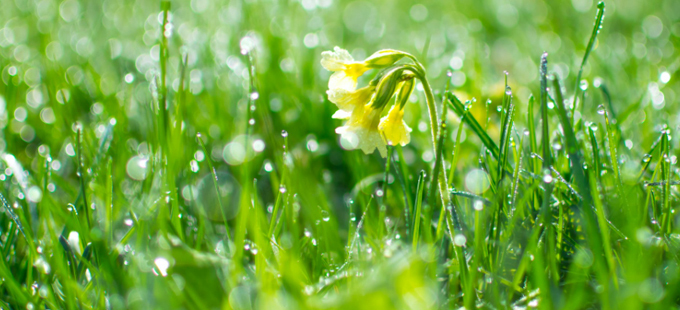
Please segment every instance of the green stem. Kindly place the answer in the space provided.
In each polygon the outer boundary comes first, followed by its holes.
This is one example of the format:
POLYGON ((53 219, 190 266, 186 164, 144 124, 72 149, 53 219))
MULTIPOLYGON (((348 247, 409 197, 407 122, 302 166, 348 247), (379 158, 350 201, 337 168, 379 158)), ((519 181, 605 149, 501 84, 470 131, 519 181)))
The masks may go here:
MULTIPOLYGON (((438 119, 434 96, 429 82, 425 76, 425 70, 420 63, 414 59, 419 72, 415 72, 418 78, 422 83, 425 92, 429 115, 433 146, 433 151, 435 155, 437 152, 438 119)), ((436 176, 443 208, 447 208, 452 207, 450 198, 448 194, 447 178, 446 173, 438 173, 438 175, 436 176)), ((454 230, 452 214, 452 210, 448 210, 446 213, 446 219, 449 236, 453 243, 454 235, 454 230)), ((443 160, 441 157, 437 160, 443 160)))

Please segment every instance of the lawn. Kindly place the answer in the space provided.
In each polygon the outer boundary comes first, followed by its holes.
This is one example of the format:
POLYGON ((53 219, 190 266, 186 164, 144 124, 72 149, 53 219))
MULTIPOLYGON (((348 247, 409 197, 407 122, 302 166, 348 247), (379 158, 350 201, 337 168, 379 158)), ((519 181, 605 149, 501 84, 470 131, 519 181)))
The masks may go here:
POLYGON ((680 309, 680 204, 677 131, 680 127, 680 1, 674 0, 476 0, 183 0, 0 0, 0 309, 531 309, 680 309))

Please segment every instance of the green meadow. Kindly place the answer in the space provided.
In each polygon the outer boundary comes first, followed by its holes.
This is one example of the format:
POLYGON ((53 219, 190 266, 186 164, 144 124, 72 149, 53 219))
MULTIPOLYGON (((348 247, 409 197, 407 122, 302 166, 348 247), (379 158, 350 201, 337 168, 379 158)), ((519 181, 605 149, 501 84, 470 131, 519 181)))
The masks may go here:
POLYGON ((678 167, 680 116, 680 2, 676 0, 432 0, 414 1, 400 0, 0 0, 0 309, 517 309, 680 309, 680 171, 678 167))

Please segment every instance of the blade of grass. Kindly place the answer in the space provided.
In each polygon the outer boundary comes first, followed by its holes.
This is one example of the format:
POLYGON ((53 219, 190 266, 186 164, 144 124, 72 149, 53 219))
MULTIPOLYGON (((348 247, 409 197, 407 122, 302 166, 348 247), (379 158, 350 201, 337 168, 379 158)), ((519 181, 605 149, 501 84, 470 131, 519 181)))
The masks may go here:
POLYGON ((574 97, 571 108, 571 121, 573 124, 576 105, 576 101, 578 97, 578 92, 580 88, 580 83, 584 67, 595 45, 596 40, 599 33, 602 28, 603 20, 604 19, 605 3, 602 1, 600 1, 597 6, 597 12, 593 29, 587 46, 583 57, 581 63, 579 71, 576 78, 574 90, 574 97))
POLYGON ((425 179, 425 171, 421 171, 419 175, 417 186, 417 191, 415 205, 415 210, 413 220, 413 235, 412 244, 414 251, 417 250, 419 239, 420 233, 420 229, 421 215, 423 195, 425 184, 424 185, 425 179))
POLYGON ((612 252, 610 243, 604 243, 600 238, 603 230, 606 230, 607 226, 603 225, 598 229, 595 216, 591 208, 592 202, 591 190, 589 181, 585 174, 580 152, 573 128, 564 105, 564 100, 560 83, 558 78, 553 78, 553 85, 558 114, 563 130, 566 141, 566 150, 568 151, 572 175, 583 198, 580 205, 580 209, 584 215, 586 239, 589 246, 595 257, 595 272, 598 279, 603 288, 603 293, 599 295, 604 309, 609 307, 609 279, 614 267, 607 262, 602 260, 601 256, 604 248, 604 252, 612 252))
POLYGON ((489 136, 486 132, 479 124, 475 118, 470 115, 468 117, 462 118, 465 113, 467 109, 453 93, 449 92, 450 93, 445 94, 449 104, 453 111, 455 111, 463 120, 473 131, 481 140, 484 145, 492 154, 494 158, 499 159, 499 151, 498 147, 489 136))
POLYGON ((508 153, 507 154, 512 128, 514 124, 513 120, 514 116, 514 106, 512 93, 510 88, 507 84, 507 74, 506 77, 506 88, 504 94, 503 112, 505 113, 501 126, 500 146, 497 171, 498 177, 497 183, 499 184, 503 180, 508 153))
MULTIPOLYGON (((223 205, 221 199, 221 194, 218 183, 218 179, 216 171, 212 163, 212 161, 209 155, 206 156, 206 161, 208 165, 211 172, 217 198, 219 207, 221 212, 222 219, 224 223, 224 227, 226 232, 226 237, 228 243, 231 239, 230 238, 229 228, 226 216, 223 205)), ((205 154, 210 154, 207 149, 203 140, 201 133, 197 133, 196 137, 205 154)), ((228 245, 226 248, 229 249, 228 245)))

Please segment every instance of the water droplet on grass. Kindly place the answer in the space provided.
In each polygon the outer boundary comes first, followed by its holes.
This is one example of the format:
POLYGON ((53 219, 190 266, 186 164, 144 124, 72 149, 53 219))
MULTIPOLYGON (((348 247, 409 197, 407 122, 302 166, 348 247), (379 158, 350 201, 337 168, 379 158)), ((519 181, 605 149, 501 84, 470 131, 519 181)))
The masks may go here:
POLYGON ((42 298, 47 298, 49 294, 49 291, 47 287, 48 286, 42 285, 39 290, 39 296, 42 298))
POLYGON ((473 204, 473 208, 477 211, 479 211, 483 210, 483 205, 482 201, 479 200, 475 200, 473 204))
POLYGON ((273 171, 273 167, 272 163, 268 160, 267 161, 266 159, 263 167, 266 172, 270 172, 273 171))
POLYGON ((543 177, 543 181, 546 183, 551 183, 553 180, 553 178, 551 174, 545 174, 543 177))
POLYGON ((454 244, 461 247, 465 245, 467 240, 465 236, 461 234, 459 234, 454 237, 454 244))
MULTIPOLYGON (((168 275, 167 271, 170 265, 169 261, 165 258, 161 257, 157 257, 154 261, 154 263, 156 266, 158 270, 159 274, 156 275, 162 275, 160 276, 165 277, 168 275)), ((154 272, 155 274, 155 269, 154 272)))
POLYGON ((601 115, 604 115, 606 110, 604 106, 605 105, 599 104, 601 105, 598 105, 597 109, 597 113, 601 115))

